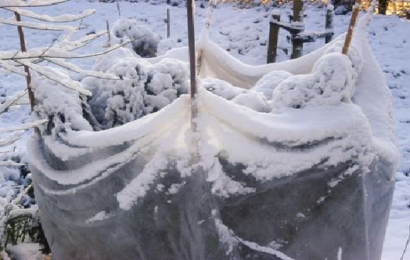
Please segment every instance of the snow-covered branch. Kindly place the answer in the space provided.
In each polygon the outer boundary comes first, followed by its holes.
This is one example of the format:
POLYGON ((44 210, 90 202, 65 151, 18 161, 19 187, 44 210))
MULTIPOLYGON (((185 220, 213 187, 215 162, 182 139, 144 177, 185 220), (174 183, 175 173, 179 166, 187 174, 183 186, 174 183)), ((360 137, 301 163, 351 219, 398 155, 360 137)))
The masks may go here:
POLYGON ((12 161, 0 161, 0 166, 6 167, 15 166, 23 166, 26 164, 20 163, 19 163, 12 161))
POLYGON ((32 70, 45 77, 68 88, 76 91, 82 94, 89 96, 91 96, 91 92, 83 88, 79 82, 72 80, 67 78, 63 79, 56 73, 49 68, 38 65, 33 63, 26 60, 18 60, 20 61, 15 61, 17 62, 28 67, 32 70))
POLYGON ((27 94, 27 89, 26 89, 22 91, 17 93, 17 94, 8 99, 2 104, 0 104, 0 114, 2 113, 8 108, 14 104, 24 96, 27 94))
POLYGON ((20 14, 20 15, 41 21, 48 22, 60 23, 77 21, 87 17, 95 13, 95 10, 91 9, 86 10, 81 13, 76 15, 66 14, 58 16, 54 16, 54 17, 43 14, 37 14, 31 11, 27 10, 22 10, 24 9, 9 7, 11 8, 3 8, 6 10, 20 14))
POLYGON ((49 121, 45 119, 42 120, 39 120, 32 122, 15 126, 8 127, 4 128, 0 128, 0 134, 6 133, 8 132, 12 132, 26 130, 36 127, 49 121))
POLYGON ((71 0, 33 0, 29 1, 15 0, 2 0, 0 4, 0 8, 3 8, 8 7, 6 8, 13 7, 38 7, 49 6, 58 4, 70 1, 71 0))
POLYGON ((76 65, 72 63, 68 62, 63 59, 49 58, 44 59, 54 64, 66 69, 80 74, 97 78, 106 79, 116 80, 120 80, 121 79, 113 74, 112 74, 96 71, 86 70, 82 69, 76 65))
POLYGON ((26 73, 21 70, 21 69, 16 67, 12 64, 9 64, 12 62, 8 61, 4 61, 0 59, 0 68, 8 71, 22 76, 26 76, 26 73))
POLYGON ((70 50, 58 48, 53 47, 48 50, 45 48, 29 50, 23 53, 21 52, 17 54, 10 52, 0 52, 0 59, 5 60, 12 60, 17 62, 18 60, 43 59, 49 59, 47 58, 56 59, 76 59, 89 58, 103 55, 120 48, 128 44, 134 40, 130 40, 120 44, 113 45, 112 47, 108 48, 103 51, 90 54, 86 54, 82 55, 81 54, 71 53, 70 50))
POLYGON ((0 23, 3 24, 14 26, 18 26, 27 28, 32 29, 40 30, 57 31, 73 31, 77 30, 77 28, 72 26, 61 25, 45 24, 41 24, 29 22, 18 21, 14 21, 6 19, 0 18, 0 23))
POLYGON ((20 139, 21 139, 22 135, 18 135, 20 136, 16 136, 9 139, 4 140, 0 140, 0 147, 4 147, 14 143, 15 142, 20 139))

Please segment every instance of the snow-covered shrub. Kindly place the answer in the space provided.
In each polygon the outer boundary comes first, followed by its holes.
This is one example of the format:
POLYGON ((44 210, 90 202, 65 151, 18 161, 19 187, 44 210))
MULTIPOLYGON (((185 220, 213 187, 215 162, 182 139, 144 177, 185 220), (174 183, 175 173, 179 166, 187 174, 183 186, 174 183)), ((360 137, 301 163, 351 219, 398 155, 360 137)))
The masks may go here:
POLYGON ((129 19, 121 18, 115 22, 112 30, 113 38, 122 43, 131 40, 130 45, 133 51, 142 57, 153 57, 156 55, 158 44, 160 40, 160 37, 152 31, 146 27, 138 24, 138 21, 134 19, 129 19))
POLYGON ((297 75, 289 78, 282 82, 273 92, 272 103, 275 112, 284 107, 289 107, 299 109, 311 106, 330 105, 337 105, 346 102, 351 102, 351 98, 354 90, 354 70, 348 57, 338 53, 334 53, 323 56, 315 65, 312 74, 304 75, 297 75))
POLYGON ((152 65, 139 58, 132 57, 128 57, 110 67, 106 72, 119 76, 122 80, 110 80, 91 78, 90 77, 83 80, 83 84, 92 91, 93 95, 89 101, 93 112, 96 118, 101 125, 103 129, 118 126, 142 117, 150 113, 156 112, 169 104, 182 94, 188 93, 188 73, 185 63, 170 59, 165 59, 156 64, 152 65))
MULTIPOLYGON (((42 76, 37 76, 33 78, 33 89, 37 102, 34 109, 34 117, 41 119, 47 119, 49 120, 48 124, 39 128, 45 131, 44 134, 50 134, 55 135, 59 132, 66 130, 64 129, 87 130, 92 130, 90 123, 85 118, 89 117, 84 112, 87 105, 84 96, 78 92, 64 87, 57 83, 42 76)), ((56 69, 52 69, 60 75, 61 79, 68 79, 69 77, 64 71, 56 69)))

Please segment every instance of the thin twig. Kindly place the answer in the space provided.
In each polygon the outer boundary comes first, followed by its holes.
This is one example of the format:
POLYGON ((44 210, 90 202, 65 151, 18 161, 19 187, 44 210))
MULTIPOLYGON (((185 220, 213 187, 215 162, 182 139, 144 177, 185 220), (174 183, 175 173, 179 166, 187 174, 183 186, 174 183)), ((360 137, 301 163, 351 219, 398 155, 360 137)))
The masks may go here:
POLYGON ((122 14, 120 4, 118 0, 117 3, 117 9, 120 19, 122 16, 122 14))
POLYGON ((402 255, 400 260, 404 260, 404 257, 407 250, 408 246, 410 242, 410 225, 409 227, 409 233, 405 247, 405 248, 402 255))

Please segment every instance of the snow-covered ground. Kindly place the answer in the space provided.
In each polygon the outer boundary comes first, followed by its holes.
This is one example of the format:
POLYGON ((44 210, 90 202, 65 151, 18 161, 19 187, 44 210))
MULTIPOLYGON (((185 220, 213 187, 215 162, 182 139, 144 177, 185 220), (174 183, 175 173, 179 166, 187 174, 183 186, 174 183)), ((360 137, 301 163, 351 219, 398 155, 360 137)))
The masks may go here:
MULTIPOLYGON (((370 43, 385 75, 392 93, 392 97, 398 129, 397 133, 401 155, 401 161, 397 176, 396 189, 389 223, 384 251, 383 260, 401 259, 409 233, 410 219, 410 37, 410 22, 396 17, 385 17, 376 15, 371 25, 370 34, 370 43)), ((215 12, 210 34, 211 39, 242 61, 251 64, 263 64, 266 60, 266 53, 270 11, 263 7, 243 8, 233 5, 221 4, 215 12)), ((68 3, 45 8, 36 8, 36 12, 54 15, 68 13, 76 14, 88 8, 97 9, 96 14, 84 20, 81 24, 81 29, 79 36, 105 29, 107 19, 112 25, 118 17, 116 4, 105 4, 80 0, 75 0, 68 3)), ((122 17, 137 19, 141 25, 145 25, 162 37, 166 37, 166 5, 153 5, 146 3, 133 3, 121 2, 122 17)), ((171 38, 177 46, 185 46, 187 42, 186 17, 184 8, 176 7, 171 7, 171 38)), ((0 101, 4 102, 4 97, 12 95, 25 88, 25 81, 21 76, 0 74, 0 101)), ((320 6, 308 5, 305 14, 306 29, 310 31, 321 31, 324 27, 326 9, 320 6)), ((27 106, 15 107, 8 112, 0 115, 0 128, 29 122, 29 110, 27 106)), ((29 49, 36 47, 49 45, 54 39, 61 37, 58 33, 47 33, 31 30, 26 30, 27 45, 29 49)), ((19 185, 17 169, 7 169, 0 166, 0 196, 5 196, 13 186, 19 185)), ((18 40, 16 34, 16 28, 3 25, 0 29, 0 50, 7 50, 18 49, 18 40)), ((336 36, 346 31, 350 16, 336 16, 334 22, 336 36)), ((207 10, 202 8, 198 5, 196 11, 196 28, 198 36, 206 15, 207 10)), ((22 157, 25 162, 25 144, 27 133, 16 145, 13 155, 22 157)), ((106 39, 99 39, 82 50, 84 52, 94 51, 101 48, 106 43, 106 39)), ((279 46, 284 49, 289 48, 290 44, 286 33, 281 30, 279 46)), ((305 54, 323 45, 323 40, 305 45, 305 54)), ((74 61, 83 67, 87 68, 91 67, 93 61, 88 59, 74 61)), ((289 6, 282 6, 281 10, 284 21, 291 11, 289 6)), ((278 61, 286 60, 290 57, 280 49, 278 61)), ((8 18, 11 14, 0 11, 0 17, 8 18)), ((403 258, 410 259, 410 248, 403 258)), ((7 155, 0 152, 0 159, 5 159, 7 155)))

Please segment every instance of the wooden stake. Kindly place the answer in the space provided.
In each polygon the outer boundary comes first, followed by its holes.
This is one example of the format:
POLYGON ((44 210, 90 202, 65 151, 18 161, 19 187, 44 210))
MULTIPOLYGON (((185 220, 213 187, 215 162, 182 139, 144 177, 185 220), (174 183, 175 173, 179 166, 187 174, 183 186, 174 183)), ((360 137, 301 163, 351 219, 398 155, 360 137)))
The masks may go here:
POLYGON ((170 9, 168 6, 167 11, 167 38, 170 38, 171 34, 171 25, 170 27, 171 22, 170 9))
POLYGON ((192 99, 194 98, 197 93, 196 78, 196 59, 195 38, 194 24, 193 9, 193 0, 187 0, 187 12, 188 34, 189 50, 190 70, 190 77, 191 83, 190 94, 192 99))
POLYGON ((119 1, 117 1, 117 10, 120 18, 121 17, 122 17, 121 9, 119 1))
MULTIPOLYGON (((270 23, 269 39, 268 44, 267 63, 273 63, 276 61, 279 32, 280 27, 277 23, 271 22, 270 23)), ((276 14, 272 14, 272 18, 271 16, 272 21, 275 21, 280 22, 280 14, 278 13, 276 14)))
POLYGON ((107 19, 106 21, 107 37, 107 46, 108 48, 111 47, 111 43, 110 28, 109 22, 107 19))
MULTIPOLYGON (((291 59, 295 59, 301 57, 303 53, 303 41, 297 37, 300 32, 293 32, 295 33, 291 33, 292 41, 292 50, 291 59)), ((303 23, 303 4, 304 4, 303 0, 293 0, 293 18, 292 22, 295 23, 303 23)))
MULTIPOLYGON (((30 70, 28 66, 24 66, 24 70, 26 74, 26 81, 28 93, 29 100, 31 112, 32 111, 34 110, 35 100, 34 94, 32 90, 31 83, 31 77, 30 70)), ((23 29, 21 26, 17 26, 18 34, 19 35, 20 47, 22 52, 26 52, 27 51, 23 29)), ((21 15, 16 12, 14 12, 17 23, 21 21, 21 15)))
POLYGON ((353 10, 349 26, 342 51, 342 55, 343 54, 347 55, 349 49, 353 34, 354 28, 355 27, 358 15, 362 0, 356 0, 356 2, 353 8, 353 10))
POLYGON ((327 33, 328 33, 325 37, 325 41, 326 45, 328 43, 332 40, 333 34, 329 33, 329 31, 334 29, 333 22, 333 8, 329 8, 329 4, 327 10, 326 14, 325 27, 327 33))

